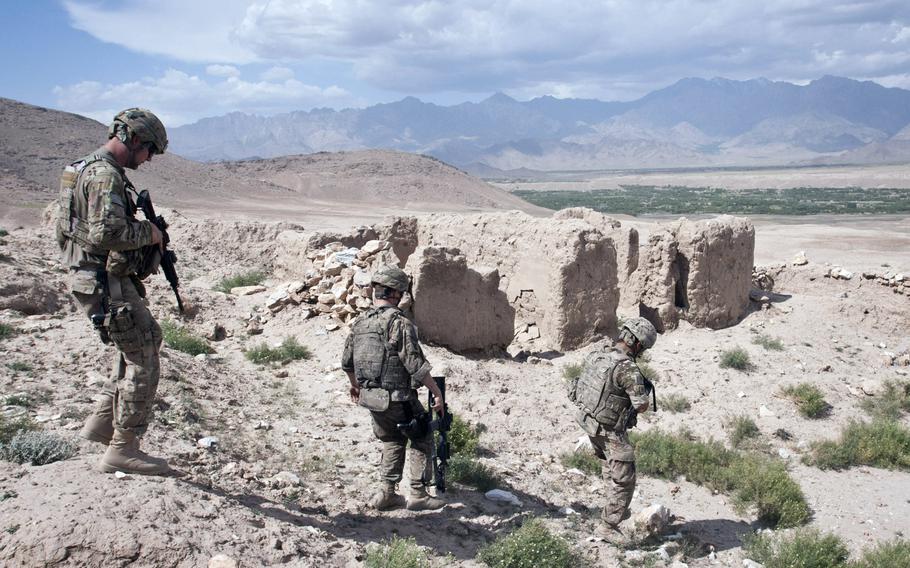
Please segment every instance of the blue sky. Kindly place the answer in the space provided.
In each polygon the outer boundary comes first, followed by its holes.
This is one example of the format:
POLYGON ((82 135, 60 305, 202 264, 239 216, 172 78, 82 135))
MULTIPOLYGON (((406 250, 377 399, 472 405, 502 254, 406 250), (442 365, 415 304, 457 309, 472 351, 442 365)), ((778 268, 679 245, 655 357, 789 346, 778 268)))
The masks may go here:
POLYGON ((0 96, 86 115, 105 122, 124 106, 143 106, 153 109, 171 126, 233 111, 266 114, 323 107, 340 108, 394 101, 409 95, 442 105, 481 99, 499 90, 522 100, 544 95, 622 100, 633 99, 685 77, 765 78, 803 83, 826 74, 873 80, 887 86, 910 88, 910 2, 890 0, 641 0, 577 1, 505 0, 345 0, 118 0, 8 0, 0 26, 2 65, 0 96))

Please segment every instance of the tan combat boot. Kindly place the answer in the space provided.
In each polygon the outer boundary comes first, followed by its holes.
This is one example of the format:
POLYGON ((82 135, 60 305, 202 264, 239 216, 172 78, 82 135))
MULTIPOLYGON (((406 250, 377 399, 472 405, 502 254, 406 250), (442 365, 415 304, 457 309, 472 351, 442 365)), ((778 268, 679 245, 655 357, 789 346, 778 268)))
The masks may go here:
POLYGON ((80 433, 81 437, 88 440, 106 445, 110 443, 114 433, 113 418, 113 397, 105 393, 99 401, 97 406, 94 411, 87 419, 80 433))
POLYGON ((113 436, 107 450, 98 465, 98 470, 107 473, 112 473, 118 471, 141 475, 161 475, 170 474, 174 472, 164 459, 152 457, 139 450, 139 439, 134 433, 125 430, 115 429, 113 436))
POLYGON ((420 489, 412 489, 409 496, 406 508, 413 511, 428 510, 437 510, 443 508, 447 503, 441 498, 429 495, 425 487, 420 489))
POLYGON ((607 543, 618 547, 622 547, 629 544, 630 540, 621 530, 619 525, 614 524, 604 521, 595 529, 595 535, 601 538, 607 543))
POLYGON ((371 508, 382 511, 398 508, 405 504, 404 497, 397 493, 395 484, 389 483, 384 483, 380 488, 370 499, 368 504, 371 508))

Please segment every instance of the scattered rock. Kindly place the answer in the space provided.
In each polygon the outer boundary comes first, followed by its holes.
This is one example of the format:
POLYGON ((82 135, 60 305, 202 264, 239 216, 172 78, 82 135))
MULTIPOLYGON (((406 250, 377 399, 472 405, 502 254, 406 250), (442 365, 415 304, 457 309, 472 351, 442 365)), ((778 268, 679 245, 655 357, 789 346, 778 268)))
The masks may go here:
POLYGON ((208 436, 197 440, 197 444, 199 447, 211 449, 218 443, 219 439, 213 436, 208 436))
POLYGON ((282 471, 270 478, 269 483, 274 487, 283 488, 285 487, 298 486, 302 483, 300 477, 293 473, 288 471, 282 471))
POLYGON ((510 492, 498 489, 494 489, 486 492, 484 495, 486 499, 497 502, 506 503, 516 506, 522 506, 522 503, 520 499, 510 492))
POLYGON ((775 417, 776 415, 769 409, 764 405, 761 405, 759 409, 759 416, 762 417, 775 417))
POLYGON ((669 522, 670 516, 670 511, 664 506, 660 504, 653 504, 636 514, 633 522, 637 529, 651 535, 659 534, 665 529, 669 522))
POLYGON ((264 292, 268 289, 264 286, 260 285, 254 285, 252 286, 245 286, 235 287, 230 290, 230 294, 237 296, 246 296, 264 292))
POLYGON ((214 556, 209 560, 208 564, 208 568, 239 568, 238 562, 233 558, 229 556, 223 554, 219 554, 214 556))
POLYGON ((800 251, 795 255, 791 261, 791 266, 802 266, 808 264, 808 259, 807 259, 805 251, 800 251))

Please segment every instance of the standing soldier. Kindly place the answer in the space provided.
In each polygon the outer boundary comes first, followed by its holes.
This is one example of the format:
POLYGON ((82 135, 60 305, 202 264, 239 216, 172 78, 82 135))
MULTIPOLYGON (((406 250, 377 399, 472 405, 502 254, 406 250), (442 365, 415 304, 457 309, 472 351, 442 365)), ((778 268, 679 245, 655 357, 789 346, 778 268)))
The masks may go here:
POLYGON ((629 506, 635 489, 636 477, 634 449, 628 438, 627 429, 637 413, 646 411, 649 405, 646 381, 635 363, 637 357, 655 344, 657 333, 653 325, 646 319, 640 317, 631 319, 623 325, 616 345, 609 351, 603 350, 592 353, 586 360, 580 377, 569 383, 569 397, 579 408, 575 419, 588 435, 598 458, 605 462, 602 471, 606 485, 606 501, 602 514, 604 537, 615 542, 623 537, 619 529, 620 522, 629 517, 629 506))
POLYGON ((371 411, 374 435, 383 443, 380 471, 380 487, 368 504, 379 511, 403 506, 405 499, 395 491, 402 478, 407 444, 409 439, 410 491, 406 506, 410 510, 440 509, 446 504, 442 499, 430 496, 427 491, 430 475, 429 456, 432 450, 432 434, 423 419, 426 412, 417 397, 416 389, 425 385, 435 396, 434 411, 443 413, 442 395, 419 344, 417 330, 413 323, 403 315, 398 305, 409 286, 408 276, 399 268, 386 265, 376 270, 372 277, 373 308, 359 316, 354 322, 343 351, 342 367, 349 377, 351 399, 371 411), (412 427, 403 429, 398 427, 409 423, 412 427))
POLYGON ((165 128, 159 119, 147 109, 131 108, 116 114, 109 129, 108 142, 91 154, 66 167, 62 177, 56 230, 63 263, 68 267, 71 291, 106 343, 113 343, 116 349, 111 375, 97 406, 80 433, 84 438, 109 446, 98 465, 99 471, 155 475, 172 472, 165 460, 152 457, 139 450, 139 437, 146 431, 159 380, 159 350, 162 339, 161 330, 147 307, 142 279, 157 270, 163 237, 161 231, 149 221, 135 219, 136 205, 129 191, 135 191, 123 168, 135 169, 156 154, 163 154, 168 144, 165 128))

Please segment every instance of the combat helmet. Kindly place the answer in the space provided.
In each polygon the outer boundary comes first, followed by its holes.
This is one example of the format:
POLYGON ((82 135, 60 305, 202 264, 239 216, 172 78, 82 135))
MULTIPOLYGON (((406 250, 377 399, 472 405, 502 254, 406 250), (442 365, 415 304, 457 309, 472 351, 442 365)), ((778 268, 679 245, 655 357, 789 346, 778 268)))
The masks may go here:
POLYGON ((163 124, 154 113, 146 109, 138 108, 131 108, 122 111, 115 116, 109 128, 109 138, 118 137, 121 141, 126 142, 135 134, 141 142, 154 144, 154 153, 160 154, 164 153, 168 145, 167 133, 163 124))
POLYGON ((641 345, 643 349, 650 349, 656 343, 657 335, 657 331, 651 322, 642 317, 635 317, 624 322, 620 333, 627 332, 633 336, 641 345))
POLYGON ((405 272, 399 268, 391 265, 383 265, 376 270, 372 275, 371 282, 383 286, 396 290, 403 293, 408 290, 410 283, 409 278, 405 272))

